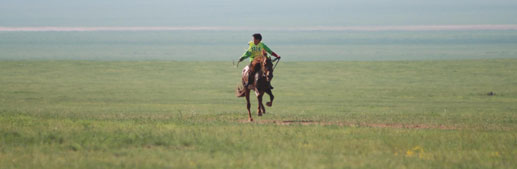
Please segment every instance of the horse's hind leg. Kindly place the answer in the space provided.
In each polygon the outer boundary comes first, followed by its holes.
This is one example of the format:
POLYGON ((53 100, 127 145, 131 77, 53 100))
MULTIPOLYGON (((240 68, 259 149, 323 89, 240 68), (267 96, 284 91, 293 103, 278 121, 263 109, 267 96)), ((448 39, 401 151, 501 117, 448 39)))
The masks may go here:
POLYGON ((271 89, 267 89, 265 92, 270 96, 270 101, 265 104, 270 107, 271 107, 274 99, 274 95, 272 93, 271 89))
POLYGON ((250 122, 254 120, 253 119, 251 115, 250 106, 251 108, 250 99, 250 90, 246 88, 244 89, 245 91, 245 95, 247 103, 247 107, 249 118, 249 120, 250 122))

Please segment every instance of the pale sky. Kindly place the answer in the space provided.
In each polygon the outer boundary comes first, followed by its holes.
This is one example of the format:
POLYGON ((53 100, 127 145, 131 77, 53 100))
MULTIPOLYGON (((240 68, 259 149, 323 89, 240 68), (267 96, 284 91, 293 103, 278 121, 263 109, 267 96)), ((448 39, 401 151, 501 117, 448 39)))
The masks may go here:
POLYGON ((517 24, 517 1, 513 0, 327 0, 311 1, 289 0, 280 1, 276 0, 262 0, 258 1, 240 0, 224 0, 218 1, 202 0, 84 0, 0 0, 0 26, 14 27, 27 26, 242 26, 246 27, 261 26, 288 26, 292 27, 301 26, 326 26, 413 25, 464 25, 487 24, 517 24))

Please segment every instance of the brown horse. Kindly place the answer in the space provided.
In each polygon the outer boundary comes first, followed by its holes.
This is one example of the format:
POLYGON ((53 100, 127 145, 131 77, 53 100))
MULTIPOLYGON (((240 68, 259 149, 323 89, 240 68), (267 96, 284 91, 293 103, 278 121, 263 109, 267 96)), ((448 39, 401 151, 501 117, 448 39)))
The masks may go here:
MULTIPOLYGON (((258 101, 258 116, 262 116, 262 114, 266 114, 265 108, 262 102, 263 95, 266 93, 270 96, 270 102, 265 103, 268 106, 272 106, 272 104, 274 97, 272 93, 271 88, 270 82, 273 77, 273 65, 270 58, 265 57, 261 57, 253 61, 259 63, 260 69, 254 73, 254 83, 251 83, 247 88, 240 86, 237 88, 236 95, 238 97, 246 97, 248 114, 249 116, 249 121, 253 121, 251 114, 250 108, 251 106, 249 96, 250 98, 250 90, 254 90, 258 101)), ((249 65, 242 70, 242 84, 245 84, 248 80, 248 71, 250 71, 249 65)))

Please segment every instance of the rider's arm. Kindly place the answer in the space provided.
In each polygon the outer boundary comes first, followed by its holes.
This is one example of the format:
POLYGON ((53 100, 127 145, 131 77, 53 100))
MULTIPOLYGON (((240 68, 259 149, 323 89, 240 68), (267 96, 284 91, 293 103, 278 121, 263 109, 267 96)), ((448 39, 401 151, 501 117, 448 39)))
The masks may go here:
POLYGON ((266 44, 262 43, 264 50, 270 54, 278 58, 279 57, 281 56, 278 55, 269 48, 266 44))
POLYGON ((239 62, 240 62, 244 60, 245 60, 245 59, 250 57, 252 53, 251 51, 251 47, 249 47, 247 51, 243 54, 239 60, 239 62))

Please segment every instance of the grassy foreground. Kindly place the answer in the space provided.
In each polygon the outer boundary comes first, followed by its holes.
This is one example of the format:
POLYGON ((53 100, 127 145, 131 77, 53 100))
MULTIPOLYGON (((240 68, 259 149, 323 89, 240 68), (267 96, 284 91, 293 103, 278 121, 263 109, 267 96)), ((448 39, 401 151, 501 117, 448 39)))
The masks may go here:
MULTIPOLYGON (((517 59, 494 59, 492 60, 360 62, 286 62, 279 65, 273 82, 276 100, 264 117, 254 116, 255 122, 248 124, 244 98, 234 98, 234 89, 239 81, 240 70, 231 67, 231 62, 168 62, 26 61, 0 61, 0 168, 515 168, 517 161, 517 59)), ((256 99, 252 97, 254 113, 256 110, 256 99)))

